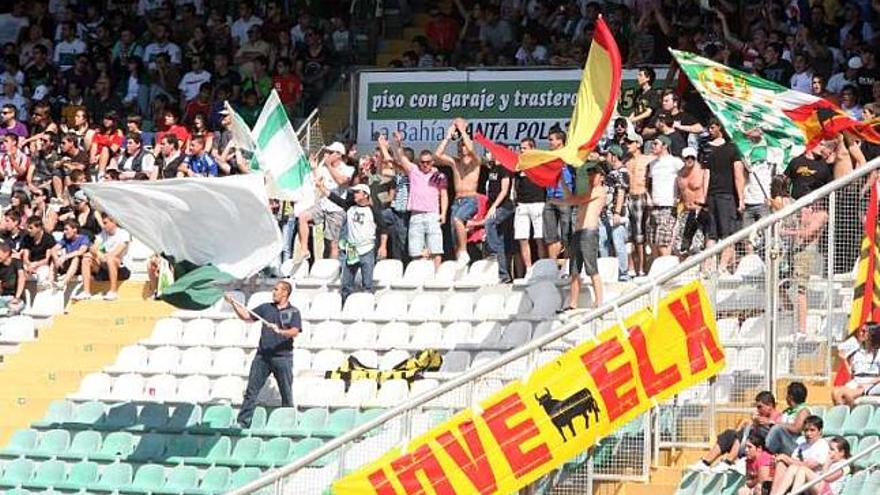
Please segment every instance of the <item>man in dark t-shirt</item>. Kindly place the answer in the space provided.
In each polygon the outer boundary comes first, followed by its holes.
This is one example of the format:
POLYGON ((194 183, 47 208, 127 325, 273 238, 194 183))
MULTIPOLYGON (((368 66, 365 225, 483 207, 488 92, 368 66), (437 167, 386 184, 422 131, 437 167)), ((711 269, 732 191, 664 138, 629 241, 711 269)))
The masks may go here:
POLYGON ((42 219, 38 216, 33 216, 28 219, 27 226, 28 235, 23 240, 21 246, 21 257, 25 271, 29 276, 34 274, 37 278, 38 285, 43 285, 51 281, 51 269, 50 265, 52 260, 48 253, 56 244, 54 237, 45 231, 42 219))
MULTIPOLYGON (((708 187, 706 194, 706 209, 709 215, 707 234, 707 248, 737 231, 740 213, 744 210, 744 194, 745 180, 744 165, 735 145, 725 139, 720 123, 714 120, 708 125, 710 139, 705 161, 705 166, 709 173, 708 187)), ((733 267, 734 251, 732 247, 723 252, 719 261, 721 271, 733 267)))
POLYGON ((819 188, 833 179, 833 174, 832 167, 818 156, 811 153, 807 153, 798 156, 792 159, 785 173, 791 179, 791 195, 793 199, 797 199, 819 188))
POLYGON ((281 396, 283 407, 292 407, 292 362, 293 340, 301 331, 301 316, 299 311, 288 302, 293 289, 287 281, 278 281, 272 291, 273 303, 266 303, 249 310, 236 301, 227 293, 224 298, 232 307, 238 317, 245 321, 254 321, 258 319, 262 321, 261 332, 257 353, 252 361, 246 390, 238 418, 238 424, 243 428, 249 428, 258 395, 270 374, 275 377, 281 396))
POLYGON ((0 307, 6 307, 10 314, 17 314, 23 307, 22 297, 24 290, 26 277, 20 260, 13 258, 11 248, 6 243, 0 243, 0 307))
POLYGON ((510 226, 507 221, 513 214, 513 204, 510 199, 511 181, 511 173, 505 168, 493 160, 487 159, 484 163, 489 167, 485 177, 485 190, 488 201, 488 210, 483 222, 485 228, 486 242, 489 252, 495 256, 498 263, 498 274, 502 283, 511 283, 512 279, 509 269, 508 251, 506 247, 510 226))

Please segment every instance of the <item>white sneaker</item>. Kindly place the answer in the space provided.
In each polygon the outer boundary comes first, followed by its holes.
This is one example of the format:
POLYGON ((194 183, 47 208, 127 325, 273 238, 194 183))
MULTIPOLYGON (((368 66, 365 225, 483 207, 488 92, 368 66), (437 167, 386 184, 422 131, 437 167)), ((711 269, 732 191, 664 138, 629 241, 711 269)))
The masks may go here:
POLYGON ((95 294, 90 297, 90 300, 95 301, 103 301, 104 299, 103 295, 99 294, 95 294))
POLYGON ((710 473, 721 474, 727 473, 733 469, 733 465, 730 464, 724 461, 720 461, 710 468, 709 471, 710 473))
POLYGON ((118 295, 115 291, 110 291, 103 295, 103 300, 108 301, 114 301, 118 299, 118 295))
POLYGON ((92 294, 88 292, 80 292, 76 294, 71 298, 77 301, 81 301, 88 300, 92 298, 92 294))
POLYGON ((738 458, 734 464, 732 465, 731 470, 744 476, 746 475, 746 462, 745 458, 738 458))
POLYGON ((463 251, 458 254, 457 263, 460 267, 465 267, 469 265, 470 260, 469 256, 466 251, 463 251))
POLYGON ((689 470, 694 472, 703 473, 707 473, 711 471, 711 467, 706 465, 701 459, 687 468, 689 470))

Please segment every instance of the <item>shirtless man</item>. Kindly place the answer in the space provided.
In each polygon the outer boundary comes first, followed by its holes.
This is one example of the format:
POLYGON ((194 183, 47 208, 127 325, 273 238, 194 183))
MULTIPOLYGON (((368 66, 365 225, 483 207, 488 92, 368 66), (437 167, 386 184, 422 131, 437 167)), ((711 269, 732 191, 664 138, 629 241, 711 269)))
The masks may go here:
POLYGON ((642 137, 631 129, 626 138, 626 151, 631 157, 625 164, 630 176, 630 188, 628 198, 628 207, 630 218, 629 222, 634 248, 632 259, 633 269, 636 276, 645 276, 646 270, 645 249, 647 213, 647 172, 649 163, 656 157, 652 155, 645 155, 641 152, 643 143, 642 137))
POLYGON ((705 202, 705 188, 704 171, 697 159, 697 151, 690 147, 683 149, 682 155, 684 166, 679 173, 677 181, 677 193, 683 207, 677 218, 673 251, 677 256, 685 257, 701 250, 703 246, 705 230, 705 215, 701 212, 705 202))
POLYGON ((578 206, 572 238, 570 244, 571 253, 570 262, 570 290, 569 305, 561 311, 567 311, 577 309, 581 286, 580 272, 582 268, 591 281, 594 289, 594 307, 601 306, 603 298, 603 288, 601 278, 598 273, 599 235, 599 227, 600 217, 606 203, 607 190, 604 184, 605 176, 607 171, 605 163, 601 163, 589 171, 589 193, 585 194, 568 195, 562 200, 554 200, 563 204, 574 205, 578 206))
POLYGON ((473 143, 466 129, 467 122, 461 118, 456 118, 448 129, 446 137, 440 142, 435 152, 436 159, 452 167, 454 186, 456 195, 453 203, 451 212, 455 234, 457 259, 460 265, 468 265, 469 259, 466 248, 467 244, 467 234, 466 223, 476 215, 478 207, 477 194, 481 160, 475 151, 473 143), (450 140, 454 138, 457 132, 460 136, 458 148, 458 156, 453 157, 446 154, 446 148, 450 140))

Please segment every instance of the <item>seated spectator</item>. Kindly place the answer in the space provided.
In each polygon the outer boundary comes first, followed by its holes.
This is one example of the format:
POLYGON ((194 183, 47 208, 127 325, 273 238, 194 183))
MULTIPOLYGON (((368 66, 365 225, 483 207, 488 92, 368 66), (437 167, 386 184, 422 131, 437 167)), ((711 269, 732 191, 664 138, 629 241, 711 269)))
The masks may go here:
POLYGON ((801 382, 793 382, 788 385, 786 393, 786 403, 790 406, 782 412, 780 417, 770 429, 765 442, 768 452, 775 455, 791 455, 804 428, 806 419, 810 414, 810 408, 806 405, 807 389, 801 382))
POLYGON ((880 395, 880 361, 877 357, 877 352, 880 348, 880 327, 873 325, 863 326, 856 330, 856 334, 842 345, 841 352, 847 352, 844 362, 849 367, 852 378, 849 382, 842 386, 836 387, 832 390, 832 399, 835 405, 844 404, 852 406, 857 398, 864 396, 875 396, 880 395), (847 351, 855 346, 852 352, 847 351), (851 342, 854 337, 855 342, 851 342))
POLYGON ((205 137, 199 135, 192 138, 190 148, 191 153, 182 161, 179 171, 183 176, 190 177, 217 177, 219 172, 218 166, 212 156, 205 151, 205 137))
POLYGON ((27 275, 35 277, 39 287, 47 286, 51 282, 52 266, 52 259, 49 252, 57 244, 54 238, 50 233, 46 232, 41 217, 33 216, 28 219, 27 226, 28 235, 23 240, 21 246, 21 257, 23 267, 27 275))
POLYGON ((22 262, 18 258, 14 257, 11 247, 6 243, 0 243, 0 308, 5 308, 12 315, 19 313, 24 307, 23 295, 26 281, 26 276, 22 266, 22 262))
POLYGON ((4 245, 9 246, 12 250, 13 257, 19 259, 21 246, 25 236, 25 234, 20 227, 21 221, 21 214, 16 210, 10 210, 3 213, 2 225, 0 225, 0 239, 4 245))
POLYGON ((781 420, 781 414, 776 408, 776 400, 771 391, 761 391, 755 397, 755 411, 750 420, 744 420, 740 422, 736 429, 727 429, 717 436, 716 442, 702 459, 690 467, 691 470, 702 472, 708 471, 713 462, 720 457, 724 458, 715 471, 724 472, 732 468, 736 460, 744 455, 748 455, 748 450, 742 448, 746 439, 751 440, 752 436, 760 437, 761 452, 765 452, 765 444, 764 439, 772 426, 781 420))
POLYGON ((93 297, 91 293, 92 277, 100 281, 109 281, 110 285, 109 291, 104 294, 103 299, 107 301, 113 301, 119 298, 117 293, 119 282, 126 280, 131 276, 128 268, 124 266, 124 258, 131 240, 130 234, 124 229, 118 226, 113 218, 104 213, 103 218, 103 231, 97 236, 88 253, 83 256, 82 265, 82 275, 83 287, 82 291, 73 297, 77 300, 85 300, 93 297))
POLYGON ((104 114, 100 131, 95 134, 90 150, 90 162, 98 167, 98 174, 100 178, 104 173, 112 157, 116 156, 123 144, 124 135, 119 127, 119 120, 117 114, 111 111, 104 114))
POLYGON ((845 438, 836 435, 828 441, 829 448, 828 458, 824 463, 819 472, 805 465, 801 465, 794 469, 790 468, 786 473, 786 477, 783 481, 781 486, 785 486, 791 478, 791 491, 793 492, 823 475, 828 475, 825 479, 809 489, 805 494, 812 495, 840 495, 847 481, 847 476, 850 472, 850 466, 845 463, 851 456, 851 446, 845 438))
POLYGON ((753 431, 748 437, 745 443, 745 456, 746 462, 745 481, 745 485, 738 490, 737 495, 763 495, 768 492, 771 487, 772 483, 774 464, 774 459, 772 455, 765 450, 764 438, 765 437, 753 431))
POLYGON ((52 271, 51 279, 55 280, 56 271, 62 273, 61 278, 56 281, 56 288, 63 291, 70 281, 74 279, 79 272, 82 258, 89 250, 90 242, 87 236, 79 233, 79 225, 76 220, 70 219, 64 222, 63 234, 62 238, 50 251, 52 271))
POLYGON ((177 137, 171 134, 167 134, 157 141, 159 144, 159 154, 156 166, 159 178, 165 179, 174 178, 180 176, 180 170, 183 166, 183 161, 185 157, 180 151, 180 142, 177 137))
POLYGON ((6 134, 2 139, 6 151, 0 157, 0 179, 3 183, 0 194, 7 196, 11 194, 13 190, 20 190, 27 189, 27 180, 31 164, 30 159, 24 150, 20 149, 19 144, 19 138, 12 134, 6 134))
POLYGON ((828 460, 830 447, 828 441, 822 438, 823 420, 819 416, 811 415, 804 419, 803 426, 803 438, 799 438, 791 454, 780 453, 776 455, 776 465, 773 483, 770 495, 783 495, 791 488, 801 469, 811 471, 814 476, 820 472, 828 460))
POLYGON ((151 178, 155 179, 158 171, 155 166, 155 158, 151 152, 147 151, 143 148, 142 139, 140 134, 129 134, 126 139, 125 148, 125 152, 121 155, 115 158, 111 164, 110 168, 118 171, 121 180, 129 180, 134 179, 135 175, 141 172, 148 174, 151 178))

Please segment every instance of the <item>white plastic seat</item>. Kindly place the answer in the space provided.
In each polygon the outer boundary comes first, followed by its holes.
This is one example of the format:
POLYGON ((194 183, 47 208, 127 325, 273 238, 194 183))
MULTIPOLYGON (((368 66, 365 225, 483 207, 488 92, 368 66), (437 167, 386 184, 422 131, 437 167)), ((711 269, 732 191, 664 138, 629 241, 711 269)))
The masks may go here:
POLYGON ((356 358, 359 362, 365 366, 373 368, 379 368, 379 358, 377 352, 373 350, 369 349, 362 349, 364 350, 359 350, 353 353, 352 357, 356 358))
POLYGON ((247 330, 245 322, 237 318, 223 320, 217 323, 214 330, 214 337, 211 344, 217 346, 222 346, 226 347, 233 346, 244 346, 247 342, 247 330))
POLYGON ((424 284, 433 280, 435 273, 434 265, 432 260, 417 259, 411 261, 407 266, 402 278, 391 283, 392 288, 414 289, 422 287, 424 284))
POLYGON ((474 298, 472 293, 453 293, 446 301, 440 316, 439 320, 448 322, 461 321, 469 321, 473 320, 474 314, 474 298))
POLYGON ((441 299, 435 294, 418 294, 411 302, 407 313, 402 319, 403 321, 416 322, 421 322, 435 320, 439 317, 441 308, 441 299))
POLYGON ((527 292, 517 290, 512 292, 505 298, 504 307, 504 314, 510 318, 517 318, 524 317, 531 312, 533 305, 531 300, 527 292))
POLYGON ((299 407, 311 405, 312 396, 316 388, 323 386, 324 379, 319 377, 306 376, 304 377, 299 377, 293 380, 292 391, 294 404, 299 407))
POLYGON ((443 331, 442 326, 436 322, 427 322, 419 325, 414 329, 410 344, 410 348, 417 349, 436 349, 442 347, 443 331))
POLYGON ((460 345, 465 344, 471 336, 471 324, 467 322, 456 322, 444 328, 442 339, 442 347, 445 349, 453 349, 460 345))
POLYGON ((562 306, 562 297, 558 289, 554 283, 547 281, 542 281, 529 285, 526 290, 532 303, 530 318, 540 320, 555 317, 555 312, 562 306))
POLYGON ((452 288, 457 281, 462 277, 466 270, 460 267, 456 261, 450 260, 441 263, 437 270, 433 279, 423 284, 423 289, 446 290, 452 288))
POLYGON ((312 360, 313 356, 311 351, 297 347, 293 351, 293 371, 296 375, 296 371, 309 370, 312 368, 312 360))
POLYGON ((0 330, 0 340, 8 342, 24 342, 33 341, 36 337, 36 328, 33 320, 30 316, 22 315, 17 315, 5 319, 0 330))
POLYGON ((344 399, 345 405, 352 407, 361 407, 374 403, 378 390, 378 386, 377 382, 373 380, 364 379, 362 380, 353 380, 344 399))
POLYGON ((172 373, 178 368, 180 360, 180 352, 177 347, 169 346, 162 346, 151 351, 147 361, 146 367, 141 372, 152 374, 172 373))
POLYGON ((504 349, 512 349, 523 345, 531 339, 532 331, 532 324, 526 321, 515 321, 504 327, 499 343, 500 347, 504 349))
POLYGON ((764 369, 764 348, 747 348, 745 349, 739 349, 737 353, 733 368, 736 371, 752 371, 764 369))
POLYGON ((441 373, 458 373, 463 372, 468 369, 471 363, 471 356, 469 352, 465 351, 451 351, 444 354, 440 370, 441 373))
POLYGON ((24 311, 24 315, 29 316, 44 318, 65 313, 65 306, 64 291, 49 289, 45 289, 39 291, 34 295, 29 307, 24 311))
POLYGON ((739 277, 746 282, 757 282, 764 279, 766 272, 766 267, 762 258, 754 253, 743 257, 738 264, 734 275, 739 277))
POLYGON ((505 319, 507 315, 504 310, 505 306, 505 297, 501 294, 486 294, 479 298, 474 307, 473 316, 476 321, 483 321, 489 319, 505 319))
POLYGON ((383 322, 388 322, 402 319, 407 313, 408 303, 406 293, 392 291, 383 293, 379 298, 374 309, 373 314, 369 315, 366 319, 370 321, 383 322))
POLYGON ((388 287, 394 282, 402 279, 404 271, 402 261, 395 259, 384 259, 378 261, 374 267, 373 275, 374 283, 377 287, 388 287))
POLYGON ((529 269, 523 279, 516 280, 514 284, 518 286, 532 284, 545 281, 555 284, 559 279, 559 269, 556 261, 548 259, 537 259, 529 269))
POLYGON ((600 257, 597 261, 597 265, 599 276, 603 283, 607 284, 618 283, 619 271, 618 259, 615 257, 600 257))
POLYGON ((409 395, 410 397, 414 397, 436 388, 439 386, 439 382, 435 379, 421 379, 417 380, 414 380, 410 388, 409 395))
POLYGON ((258 345, 261 334, 262 322, 255 322, 249 323, 245 322, 246 328, 246 347, 255 347, 258 345))
POLYGON ((304 401, 300 404, 315 407, 344 406, 346 404, 345 399, 345 389, 344 382, 340 379, 318 379, 306 392, 304 401))
POLYGON ((332 319, 338 316, 341 310, 341 298, 339 292, 325 292, 317 295, 311 302, 309 309, 305 315, 306 319, 315 320, 327 320, 332 319))
POLYGON ((753 317, 745 320, 742 325, 739 335, 739 339, 744 342, 763 342, 765 329, 765 323, 763 317, 753 317))
POLYGON ((114 364, 106 367, 105 370, 114 373, 123 373, 143 369, 147 363, 149 352, 144 346, 135 344, 124 347, 119 353, 114 364))
POLYGON ((80 384, 78 391, 70 395, 71 398, 79 400, 99 400, 109 396, 113 380, 107 373, 91 373, 84 377, 80 384))
POLYGON ((334 282, 338 279, 340 271, 340 265, 338 260, 325 258, 315 260, 312 266, 308 277, 304 279, 296 281, 297 287, 314 288, 319 288, 334 282))
POLYGON ((211 319, 200 318, 188 321, 183 328, 180 339, 180 345, 187 346, 195 346, 204 345, 213 341, 214 331, 214 323, 211 319))
POLYGON ((334 349, 325 349, 318 352, 313 356, 311 369, 321 372, 332 371, 337 369, 342 365, 345 360, 345 356, 341 351, 334 349))
POLYGON ((175 400, 178 381, 173 375, 167 374, 150 376, 145 382, 144 387, 144 399, 150 401, 169 402, 175 400))
POLYGON ((379 370, 391 370, 398 364, 410 358, 410 353, 404 350, 398 349, 392 349, 382 355, 379 361, 379 370))
POLYGON ((496 379, 487 379, 483 380, 478 380, 475 385, 473 394, 471 398, 471 403, 474 405, 478 404, 483 400, 495 393, 502 388, 502 384, 500 380, 496 379))
POLYGON ((408 324, 401 322, 392 322, 384 325, 379 329, 378 336, 376 343, 376 347, 380 349, 387 349, 397 347, 406 347, 410 339, 410 328, 408 324))
POLYGON ((370 348, 374 346, 377 340, 378 328, 376 324, 372 322, 356 322, 349 325, 345 332, 343 344, 346 348, 355 349, 359 349, 370 348))
POLYGON ((250 363, 245 363, 245 355, 244 350, 240 347, 225 347, 214 352, 214 358, 207 373, 211 375, 241 375, 248 372, 247 365, 250 363))
POLYGON ((389 408, 399 404, 405 402, 409 394, 409 385, 407 381, 403 379, 394 379, 383 382, 372 404, 378 407, 382 407, 389 408))
POLYGON ((350 295, 346 300, 342 310, 341 315, 336 318, 341 321, 358 321, 374 312, 375 302, 375 298, 372 293, 364 292, 358 292, 350 295))
POLYGON ((717 326, 720 342, 733 342, 739 340, 739 333, 740 327, 738 319, 734 318, 726 318, 717 320, 717 326))
POLYGON ((269 407, 279 407, 282 403, 280 391, 275 380, 267 380, 264 385, 258 393, 257 398, 257 403, 269 407))
POLYGON ((129 401, 135 398, 143 397, 145 377, 137 373, 127 373, 117 377, 113 382, 110 393, 107 398, 111 400, 124 401, 129 401))
POLYGON ((649 270, 648 277, 654 278, 661 274, 671 270, 678 266, 680 263, 679 259, 675 256, 667 255, 669 256, 660 256, 653 261, 649 270))
POLYGON ((178 395, 180 399, 196 402, 204 402, 208 399, 216 401, 225 401, 236 403, 241 401, 246 383, 240 376, 221 376, 212 382, 205 376, 187 377, 187 379, 194 378, 193 385, 194 387, 197 381, 199 386, 203 387, 201 391, 194 393, 187 391, 187 396, 183 392, 184 383, 179 384, 179 391, 178 395), (192 399, 187 397, 193 395, 197 395, 199 399, 192 399))
POLYGON ((502 333, 502 327, 496 322, 484 321, 474 326, 467 343, 476 348, 494 348, 499 347, 502 333))
POLYGON ((210 348, 202 346, 190 347, 183 351, 180 356, 180 363, 178 368, 173 370, 175 374, 180 375, 196 374, 204 372, 212 367, 213 353, 210 348))
POLYGON ((498 265, 496 259, 484 259, 474 262, 470 267, 467 274, 463 276, 461 280, 455 283, 453 287, 465 289, 476 289, 486 285, 495 285, 499 283, 498 270, 498 265))
POLYGON ((553 361, 561 356, 561 351, 551 350, 545 350, 538 353, 536 357, 534 367, 536 368, 553 361))
POLYGON ((163 318, 157 321, 150 337, 143 342, 149 345, 175 345, 179 343, 180 339, 180 333, 183 328, 183 322, 178 318, 170 317, 168 318, 163 318))
POLYGON ((324 321, 311 327, 309 341, 310 347, 317 348, 333 347, 342 341, 344 328, 342 323, 337 321, 324 321))
POLYGON ((247 305, 248 309, 253 309, 262 304, 272 302, 272 295, 271 291, 259 291, 254 293, 248 298, 247 305))

